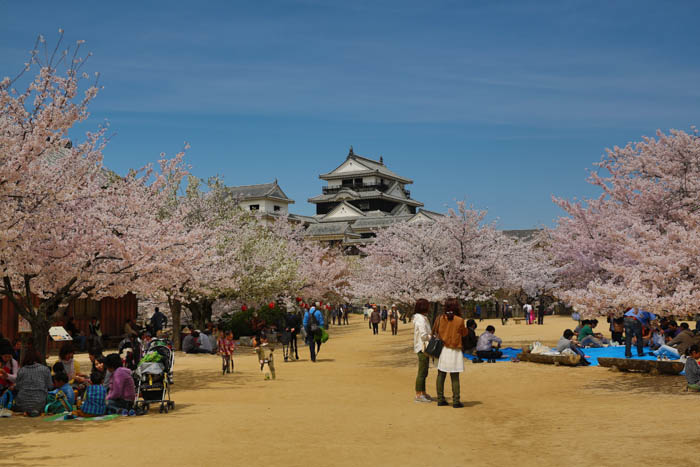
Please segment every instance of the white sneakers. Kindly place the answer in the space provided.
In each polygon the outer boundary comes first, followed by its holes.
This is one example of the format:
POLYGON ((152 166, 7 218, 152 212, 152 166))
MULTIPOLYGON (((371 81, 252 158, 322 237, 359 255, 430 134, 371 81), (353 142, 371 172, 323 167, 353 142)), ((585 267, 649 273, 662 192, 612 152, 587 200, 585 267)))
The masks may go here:
POLYGON ((12 411, 8 409, 4 408, 0 409, 0 418, 7 418, 12 416, 12 411))
POLYGON ((424 395, 419 395, 421 396, 416 396, 415 399, 416 402, 432 402, 432 398, 431 400, 430 396, 424 395))

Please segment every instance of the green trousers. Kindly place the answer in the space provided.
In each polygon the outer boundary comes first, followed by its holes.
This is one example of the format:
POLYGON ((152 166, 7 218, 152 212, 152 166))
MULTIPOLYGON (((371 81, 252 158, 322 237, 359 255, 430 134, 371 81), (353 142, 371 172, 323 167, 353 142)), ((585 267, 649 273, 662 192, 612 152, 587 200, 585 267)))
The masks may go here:
MULTIPOLYGON (((460 402, 460 388, 459 373, 455 372, 450 374, 451 382, 452 386, 453 400, 453 404, 460 402)), ((445 381, 447 373, 442 371, 438 370, 437 381, 437 396, 438 402, 442 401, 446 401, 444 394, 445 381)))
POLYGON ((426 392, 426 380, 428 373, 429 363, 429 359, 428 355, 421 351, 417 353, 418 361, 418 373, 416 378, 415 389, 416 392, 426 392))

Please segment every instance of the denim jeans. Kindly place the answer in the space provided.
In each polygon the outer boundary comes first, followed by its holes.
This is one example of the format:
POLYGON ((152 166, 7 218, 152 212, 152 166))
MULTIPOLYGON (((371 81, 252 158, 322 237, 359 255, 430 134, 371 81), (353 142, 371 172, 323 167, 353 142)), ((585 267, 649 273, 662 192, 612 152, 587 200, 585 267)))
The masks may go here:
POLYGON ((580 346, 584 347, 588 346, 596 348, 602 347, 602 343, 599 339, 592 335, 589 335, 580 341, 580 346))
POLYGON ((678 350, 670 346, 666 345, 662 345, 659 349, 653 352, 657 356, 664 356, 676 359, 680 358, 680 354, 678 350))
POLYGON ((631 357, 631 345, 633 336, 635 336, 637 340, 636 347, 637 345, 637 352, 640 357, 644 354, 643 350, 642 325, 639 321, 631 317, 624 317, 625 337, 625 357, 631 357))

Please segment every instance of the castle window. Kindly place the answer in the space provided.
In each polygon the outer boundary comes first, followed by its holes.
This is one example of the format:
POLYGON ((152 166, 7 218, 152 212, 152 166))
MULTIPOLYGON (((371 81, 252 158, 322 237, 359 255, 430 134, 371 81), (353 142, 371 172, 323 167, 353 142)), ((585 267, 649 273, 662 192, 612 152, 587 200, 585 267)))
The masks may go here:
POLYGON ((276 205, 275 204, 273 208, 274 212, 279 212, 281 208, 279 207, 281 206, 276 205))
POLYGON ((249 207, 250 211, 258 211, 259 209, 259 205, 257 204, 253 205, 250 205, 249 207))

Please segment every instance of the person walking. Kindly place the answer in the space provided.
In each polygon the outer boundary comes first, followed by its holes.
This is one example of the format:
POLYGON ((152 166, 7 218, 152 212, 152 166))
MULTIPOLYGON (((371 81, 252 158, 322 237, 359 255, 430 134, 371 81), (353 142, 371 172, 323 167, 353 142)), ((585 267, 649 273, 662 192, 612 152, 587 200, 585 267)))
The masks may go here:
POLYGON ((531 324, 530 321, 530 314, 532 310, 532 306, 528 303, 526 303, 523 307, 523 315, 525 319, 525 323, 527 324, 531 324))
POLYGON ((349 306, 347 305, 343 305, 341 308, 342 314, 343 312, 343 324, 345 325, 349 325, 349 306))
POLYGON ((545 307, 544 302, 541 298, 540 300, 537 307, 537 324, 539 325, 543 325, 543 321, 545 314, 545 307))
POLYGON ((323 315, 315 306, 311 306, 309 310, 305 314, 303 318, 303 325, 307 333, 306 340, 310 350, 310 357, 312 362, 316 362, 316 354, 320 351, 321 343, 320 339, 316 339, 316 336, 322 332, 321 329, 324 325, 324 320, 323 315))
POLYGON ((479 304, 477 304, 475 308, 475 316, 479 321, 479 322, 483 321, 482 310, 481 305, 479 304))
POLYGON ((426 379, 428 374, 429 364, 429 357, 424 351, 432 333, 430 324, 427 317, 430 305, 428 301, 424 299, 418 299, 415 304, 413 320, 414 328, 414 350, 418 359, 418 370, 415 385, 416 397, 415 402, 431 402, 432 398, 426 393, 426 379))
POLYGON ((467 335, 467 329, 464 321, 461 317, 459 301, 455 298, 446 300, 444 306, 445 312, 437 318, 433 334, 437 335, 443 342, 443 348, 440 354, 437 367, 438 371, 436 388, 437 392, 438 406, 448 406, 444 393, 445 377, 450 374, 452 389, 452 406, 460 409, 463 405, 460 400, 460 388, 459 373, 464 372, 464 358, 462 352, 462 338, 467 335))
MULTIPOLYGON (((295 360, 299 360, 298 352, 297 337, 300 330, 300 321, 299 316, 293 309, 289 309, 285 316, 285 331, 289 333, 289 337, 290 337, 288 354, 290 359, 294 354, 295 360)), ((286 357, 284 361, 287 361, 286 357)))
POLYGON ((643 346, 642 327, 645 326, 649 327, 651 321, 656 319, 656 315, 645 311, 634 308, 630 308, 624 315, 625 341, 625 358, 632 358, 631 350, 632 338, 636 336, 637 356, 644 356, 643 346))
POLYGON ((377 335, 379 333, 378 329, 381 318, 380 312, 377 310, 377 306, 374 306, 374 307, 370 315, 370 320, 371 328, 373 332, 374 335, 377 335))
POLYGON ((386 306, 384 306, 381 311, 381 315, 382 331, 386 331, 388 318, 388 312, 386 306))
POLYGON ((396 304, 392 304, 391 310, 390 310, 389 314, 389 318, 391 329, 392 336, 393 335, 397 335, 398 331, 398 324, 399 314, 397 310, 396 304))

